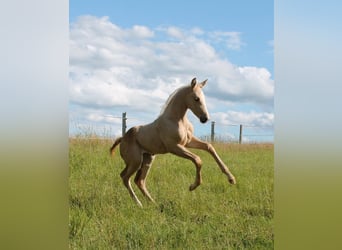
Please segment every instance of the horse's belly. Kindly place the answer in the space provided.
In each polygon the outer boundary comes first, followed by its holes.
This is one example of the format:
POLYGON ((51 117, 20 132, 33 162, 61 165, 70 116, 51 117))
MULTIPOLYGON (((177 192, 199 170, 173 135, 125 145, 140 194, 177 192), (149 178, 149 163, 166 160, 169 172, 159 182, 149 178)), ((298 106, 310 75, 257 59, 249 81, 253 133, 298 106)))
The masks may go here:
POLYGON ((161 142, 157 141, 150 140, 148 143, 145 143, 141 144, 142 148, 147 152, 151 154, 162 154, 167 153, 167 149, 165 147, 161 142))
POLYGON ((155 131, 151 129, 144 127, 140 127, 138 132, 137 135, 137 140, 141 147, 147 152, 151 154, 160 154, 167 153, 167 150, 163 143, 160 139, 159 134, 155 131))

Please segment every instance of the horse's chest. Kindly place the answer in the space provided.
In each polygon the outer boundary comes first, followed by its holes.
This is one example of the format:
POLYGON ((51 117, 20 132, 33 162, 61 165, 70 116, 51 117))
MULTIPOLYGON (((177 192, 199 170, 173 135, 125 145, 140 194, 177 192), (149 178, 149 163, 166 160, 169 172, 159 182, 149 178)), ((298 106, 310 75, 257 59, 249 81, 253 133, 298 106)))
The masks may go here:
POLYGON ((192 132, 193 130, 190 124, 189 126, 188 123, 183 121, 176 122, 172 121, 166 121, 168 120, 161 122, 160 122, 157 127, 158 127, 159 136, 167 148, 171 146, 173 146, 177 144, 185 145, 190 141, 192 137, 192 132))
POLYGON ((179 140, 180 140, 180 144, 184 145, 188 143, 191 139, 192 135, 192 133, 191 129, 187 126, 180 126, 178 130, 179 140))

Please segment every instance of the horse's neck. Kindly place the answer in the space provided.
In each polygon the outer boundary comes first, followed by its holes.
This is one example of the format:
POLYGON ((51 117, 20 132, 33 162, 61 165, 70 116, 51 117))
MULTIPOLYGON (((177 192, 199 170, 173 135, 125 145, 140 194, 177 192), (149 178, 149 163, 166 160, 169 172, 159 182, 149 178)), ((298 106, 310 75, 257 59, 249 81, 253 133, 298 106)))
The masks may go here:
POLYGON ((164 117, 177 122, 182 119, 184 119, 186 114, 187 108, 185 101, 185 95, 184 91, 180 91, 179 93, 175 93, 177 94, 172 99, 168 105, 165 109, 162 115, 164 117))

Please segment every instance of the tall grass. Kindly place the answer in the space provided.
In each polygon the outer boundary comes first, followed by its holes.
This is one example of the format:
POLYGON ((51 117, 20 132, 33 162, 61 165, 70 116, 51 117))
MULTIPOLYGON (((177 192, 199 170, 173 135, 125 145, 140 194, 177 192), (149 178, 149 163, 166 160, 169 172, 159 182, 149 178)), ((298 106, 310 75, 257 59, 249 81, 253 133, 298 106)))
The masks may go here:
POLYGON ((156 200, 156 204, 152 204, 145 199, 132 182, 132 186, 145 207, 139 208, 130 197, 119 175, 125 166, 117 149, 114 158, 109 157, 110 140, 91 139, 70 139, 70 181, 69 243, 71 249, 273 249, 273 145, 259 144, 240 145, 236 144, 220 144, 214 145, 223 160, 230 168, 237 180, 237 184, 233 186, 228 183, 227 177, 223 175, 213 159, 205 152, 192 150, 202 158, 203 164, 203 184, 192 192, 188 191, 189 186, 195 179, 195 169, 192 162, 169 154, 157 156, 147 180, 147 186, 152 196, 156 200))

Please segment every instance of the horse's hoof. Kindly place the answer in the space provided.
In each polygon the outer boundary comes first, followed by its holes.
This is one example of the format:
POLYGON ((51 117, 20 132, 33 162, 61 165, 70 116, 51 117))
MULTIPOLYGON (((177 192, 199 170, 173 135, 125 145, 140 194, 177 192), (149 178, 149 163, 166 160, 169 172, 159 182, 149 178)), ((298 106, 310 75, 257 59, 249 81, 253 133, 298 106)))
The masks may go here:
POLYGON ((236 184, 236 181, 234 177, 230 177, 232 178, 228 178, 229 183, 232 184, 236 184))
POLYGON ((190 184, 189 191, 192 191, 197 188, 198 185, 192 184, 191 186, 190 184))

